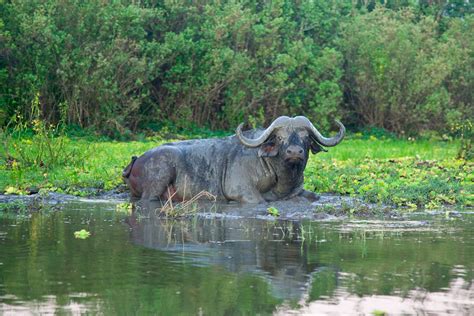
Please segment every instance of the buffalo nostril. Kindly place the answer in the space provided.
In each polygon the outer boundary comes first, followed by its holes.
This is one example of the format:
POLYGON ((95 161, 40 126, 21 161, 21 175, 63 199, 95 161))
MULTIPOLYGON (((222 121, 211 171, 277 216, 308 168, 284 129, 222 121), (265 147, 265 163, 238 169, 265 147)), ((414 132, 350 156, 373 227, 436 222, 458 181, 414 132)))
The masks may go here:
POLYGON ((302 148, 298 147, 289 147, 291 148, 287 148, 286 153, 289 155, 301 155, 305 152, 304 151, 302 148))

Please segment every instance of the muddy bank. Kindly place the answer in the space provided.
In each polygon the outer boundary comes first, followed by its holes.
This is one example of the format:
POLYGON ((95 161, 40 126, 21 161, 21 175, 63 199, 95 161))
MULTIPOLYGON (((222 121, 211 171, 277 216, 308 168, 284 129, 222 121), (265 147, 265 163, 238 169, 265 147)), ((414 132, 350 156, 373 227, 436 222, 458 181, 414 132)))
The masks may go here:
MULTIPOLYGON (((368 217, 393 216, 397 213, 392 209, 386 206, 382 206, 363 202, 359 199, 351 197, 323 194, 318 201, 312 202, 302 198, 270 202, 258 204, 241 204, 233 202, 227 203, 213 203, 200 201, 197 205, 199 216, 212 218, 217 217, 251 218, 266 219, 273 219, 277 218, 281 219, 300 220, 304 219, 315 220, 323 220, 341 218, 353 215, 368 217), (272 208, 276 214, 270 215, 268 209, 272 208)), ((139 202, 135 204, 135 208, 144 214, 149 213, 156 214, 160 212, 160 203, 156 202, 139 202)))
MULTIPOLYGON (((219 218, 223 217, 236 218, 252 218, 273 220, 276 218, 284 220, 327 220, 357 217, 367 219, 398 218, 414 212, 405 209, 395 208, 388 205, 383 205, 365 202, 358 198, 328 194, 321 194, 319 200, 314 202, 301 198, 256 204, 241 204, 233 202, 226 203, 205 201, 201 200, 193 204, 193 210, 182 217, 190 217, 197 216, 207 218, 219 218), (269 208, 275 209, 277 214, 269 215, 269 208)), ((0 195, 0 210, 4 209, 16 211, 20 208, 23 213, 37 211, 43 208, 58 209, 70 202, 105 203, 116 204, 131 203, 132 209, 140 213, 144 216, 162 216, 161 209, 162 204, 158 201, 148 202, 131 202, 127 192, 115 191, 106 192, 85 197, 80 197, 61 193, 49 192, 45 194, 17 195, 0 195)), ((456 207, 445 206, 440 210, 417 210, 421 213, 434 215, 448 212, 451 217, 459 216, 460 212, 456 207)), ((466 209, 461 212, 472 212, 472 209, 466 209)))
MULTIPOLYGON (((257 204, 241 204, 233 202, 228 203, 200 201, 195 204, 195 209, 191 215, 209 218, 229 217, 238 218, 252 218, 271 219, 275 218, 297 220, 305 219, 314 220, 323 220, 341 218, 349 216, 361 216, 366 218, 377 217, 392 217, 397 215, 397 211, 387 206, 368 203, 353 197, 323 194, 318 201, 312 202, 302 198, 257 204), (277 215, 271 215, 267 212, 270 207, 277 211, 277 215)), ((51 192, 44 194, 20 195, 0 195, 0 204, 21 204, 33 211, 37 210, 39 205, 60 208, 62 204, 73 201, 78 202, 109 203, 116 204, 129 202, 129 193, 110 191, 98 195, 83 197, 51 192)), ((145 202, 139 201, 132 203, 133 209, 145 215, 153 215, 160 214, 161 202, 145 202)))
POLYGON ((18 201, 22 201, 26 203, 30 203, 36 200, 41 200, 46 203, 53 204, 57 204, 69 201, 78 201, 82 200, 89 201, 100 201, 119 202, 123 202, 129 200, 129 194, 127 193, 116 191, 114 190, 101 193, 94 190, 91 194, 84 197, 61 193, 51 192, 43 193, 37 193, 26 195, 0 194, 0 203, 10 203, 18 201))

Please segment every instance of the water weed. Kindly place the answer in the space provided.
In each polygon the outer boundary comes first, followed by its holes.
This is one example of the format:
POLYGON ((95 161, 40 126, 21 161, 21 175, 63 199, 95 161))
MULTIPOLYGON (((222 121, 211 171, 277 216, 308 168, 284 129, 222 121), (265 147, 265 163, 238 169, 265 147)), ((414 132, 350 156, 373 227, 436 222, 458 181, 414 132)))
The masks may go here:
POLYGON ((279 210, 275 207, 271 206, 272 207, 267 208, 267 214, 270 215, 274 217, 279 217, 280 215, 280 214, 279 210))
POLYGON ((306 169, 306 184, 307 189, 319 192, 329 192, 347 195, 360 196, 367 201, 377 203, 388 203, 413 209, 418 207, 429 208, 434 208, 444 204, 472 206, 473 181, 469 175, 474 172, 474 164, 468 161, 452 159, 432 160, 424 160, 418 157, 405 157, 392 159, 351 159, 345 160, 313 158, 306 169))
POLYGON ((129 214, 128 215, 132 213, 133 207, 132 203, 128 202, 124 202, 116 205, 116 211, 119 213, 129 214))
POLYGON ((86 238, 90 237, 91 233, 88 231, 84 229, 83 229, 79 231, 75 231, 74 234, 75 238, 78 239, 88 239, 86 238))

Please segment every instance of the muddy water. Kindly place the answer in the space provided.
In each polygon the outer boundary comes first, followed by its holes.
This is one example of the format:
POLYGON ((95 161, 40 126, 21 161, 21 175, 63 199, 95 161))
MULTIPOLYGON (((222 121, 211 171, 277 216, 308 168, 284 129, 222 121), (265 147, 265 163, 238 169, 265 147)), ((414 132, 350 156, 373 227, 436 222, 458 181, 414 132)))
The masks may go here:
POLYGON ((279 205, 283 219, 275 219, 265 215, 264 207, 238 213, 238 206, 225 207, 223 212, 210 209, 191 219, 183 220, 164 220, 145 210, 129 214, 116 211, 116 202, 70 200, 62 204, 61 211, 35 213, 30 217, 0 217, 0 314, 20 312, 50 314, 56 313, 77 314, 86 312, 112 314, 200 314, 209 315, 290 313, 319 314, 352 314, 382 311, 398 314, 474 314, 474 214, 467 212, 433 215, 413 214, 409 217, 374 220, 342 219, 314 210, 315 206, 307 207, 298 214, 294 209, 294 204, 285 211, 285 204, 279 205), (74 232, 82 229, 90 230, 91 236, 84 240, 74 238, 74 232))

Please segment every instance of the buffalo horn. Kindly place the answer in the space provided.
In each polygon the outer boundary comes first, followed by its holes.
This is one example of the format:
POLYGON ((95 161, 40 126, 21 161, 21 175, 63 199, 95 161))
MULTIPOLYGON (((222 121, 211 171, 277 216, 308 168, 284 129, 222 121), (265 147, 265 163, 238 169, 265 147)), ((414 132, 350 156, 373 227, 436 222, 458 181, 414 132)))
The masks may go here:
POLYGON ((312 137, 320 144, 324 146, 331 147, 336 145, 341 142, 344 137, 345 133, 345 129, 344 125, 340 122, 335 120, 339 127, 339 131, 337 135, 333 137, 329 138, 324 137, 314 126, 310 121, 310 120, 303 116, 299 116, 292 118, 286 116, 282 116, 275 119, 272 123, 259 137, 255 139, 251 139, 246 137, 242 134, 242 128, 245 123, 241 123, 236 130, 236 134, 238 138, 242 144, 248 147, 257 147, 267 140, 268 138, 275 129, 280 127, 289 126, 305 128, 310 132, 312 137))
POLYGON ((307 129, 307 130, 311 132, 313 138, 315 138, 318 143, 324 146, 330 147, 335 146, 341 142, 344 137, 345 133, 345 127, 341 122, 337 120, 335 121, 339 127, 339 133, 333 137, 329 138, 322 136, 320 132, 316 129, 309 119, 303 116, 298 116, 293 119, 292 125, 296 127, 303 127, 307 129))
POLYGON ((272 124, 266 129, 264 131, 259 137, 255 139, 251 139, 246 137, 242 134, 242 128, 244 124, 243 122, 238 126, 236 130, 236 134, 238 138, 242 144, 248 147, 257 147, 267 140, 267 139, 276 128, 288 125, 288 122, 293 119, 286 116, 280 116, 272 122, 272 124))

